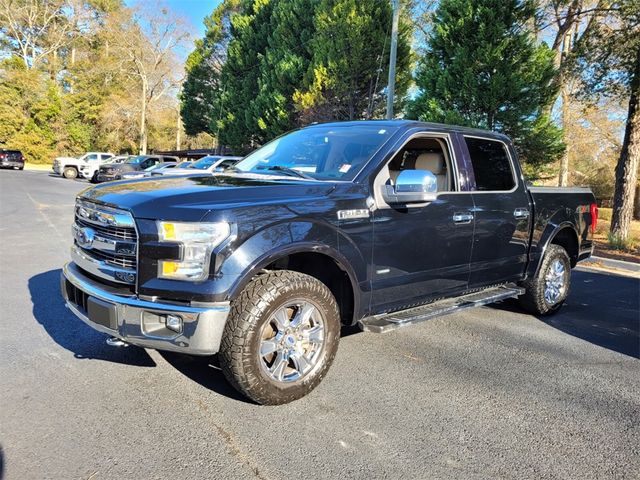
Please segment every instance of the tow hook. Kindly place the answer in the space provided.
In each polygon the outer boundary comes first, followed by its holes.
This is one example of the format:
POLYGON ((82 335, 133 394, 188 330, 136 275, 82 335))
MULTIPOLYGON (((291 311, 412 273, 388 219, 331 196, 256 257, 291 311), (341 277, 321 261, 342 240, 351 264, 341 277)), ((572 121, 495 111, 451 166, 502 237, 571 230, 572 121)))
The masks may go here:
POLYGON ((117 337, 110 337, 106 339, 106 341, 107 345, 117 347, 127 347, 130 345, 117 337))

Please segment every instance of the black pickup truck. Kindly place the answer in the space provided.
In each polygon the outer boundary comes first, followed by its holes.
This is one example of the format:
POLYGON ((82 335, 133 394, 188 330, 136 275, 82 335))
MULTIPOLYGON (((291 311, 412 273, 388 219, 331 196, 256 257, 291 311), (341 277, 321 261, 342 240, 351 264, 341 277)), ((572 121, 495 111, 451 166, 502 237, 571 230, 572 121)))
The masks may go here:
POLYGON ((336 354, 342 325, 358 325, 365 331, 382 332, 462 309, 518 296, 524 309, 540 316, 557 312, 569 293, 571 267, 591 254, 598 209, 589 189, 537 188, 526 185, 511 140, 501 134, 452 126, 403 121, 367 121, 315 125, 284 135, 250 154, 230 172, 204 176, 158 178, 115 182, 87 189, 76 198, 72 262, 64 265, 61 288, 68 307, 91 327, 111 335, 107 342, 202 355, 218 354, 222 371, 236 388, 259 404, 283 404, 305 395, 322 380, 336 354))

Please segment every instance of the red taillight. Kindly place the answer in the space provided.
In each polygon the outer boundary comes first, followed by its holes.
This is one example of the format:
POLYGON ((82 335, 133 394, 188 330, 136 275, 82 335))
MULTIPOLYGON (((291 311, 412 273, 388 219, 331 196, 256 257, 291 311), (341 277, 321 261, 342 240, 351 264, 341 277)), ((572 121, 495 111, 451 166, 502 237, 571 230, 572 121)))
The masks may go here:
POLYGON ((598 207, 596 203, 592 203, 590 206, 591 222, 591 232, 594 233, 596 232, 598 216, 598 207))

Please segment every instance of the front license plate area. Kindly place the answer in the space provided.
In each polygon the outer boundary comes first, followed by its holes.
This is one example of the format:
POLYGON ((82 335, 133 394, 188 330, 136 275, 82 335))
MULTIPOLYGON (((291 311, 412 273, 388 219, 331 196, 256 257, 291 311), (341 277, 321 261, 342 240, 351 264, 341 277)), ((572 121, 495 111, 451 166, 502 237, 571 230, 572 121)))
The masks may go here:
POLYGON ((87 312, 89 319, 93 322, 114 330, 117 330, 117 322, 116 305, 92 297, 88 297, 87 302, 87 312))

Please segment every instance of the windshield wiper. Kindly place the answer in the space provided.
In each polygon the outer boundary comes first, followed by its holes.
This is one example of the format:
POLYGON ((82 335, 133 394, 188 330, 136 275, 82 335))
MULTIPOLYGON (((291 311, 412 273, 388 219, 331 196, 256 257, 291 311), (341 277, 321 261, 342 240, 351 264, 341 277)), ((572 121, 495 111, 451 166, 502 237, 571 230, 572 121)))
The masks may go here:
POLYGON ((287 167, 279 165, 272 165, 265 168, 266 170, 282 172, 286 174, 297 176, 297 177, 315 181, 315 178, 300 171, 287 167))

